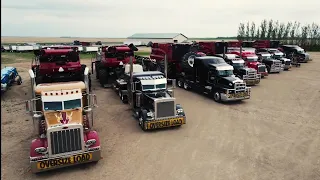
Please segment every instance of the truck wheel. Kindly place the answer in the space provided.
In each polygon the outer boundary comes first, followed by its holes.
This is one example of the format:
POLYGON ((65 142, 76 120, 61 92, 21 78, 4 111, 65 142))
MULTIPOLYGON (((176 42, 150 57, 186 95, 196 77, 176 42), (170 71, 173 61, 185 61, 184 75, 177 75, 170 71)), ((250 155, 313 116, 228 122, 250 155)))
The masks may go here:
POLYGON ((21 85, 22 83, 22 79, 20 75, 17 75, 17 80, 16 81, 18 85, 21 85))
POLYGON ((181 63, 182 69, 191 69, 193 66, 194 62, 194 58, 196 57, 200 57, 200 55, 199 55, 195 52, 190 52, 186 53, 182 58, 182 62, 181 63))
POLYGON ((214 100, 214 101, 219 102, 221 101, 221 93, 217 91, 216 91, 213 96, 214 100))
POLYGON ((100 62, 95 62, 95 69, 96 75, 96 79, 99 79, 99 72, 98 74, 100 66, 100 62))
POLYGON ((129 103, 128 102, 128 98, 124 95, 123 94, 120 90, 119 92, 119 94, 121 101, 125 104, 129 103))
POLYGON ((183 83, 183 87, 186 91, 187 90, 189 89, 189 85, 185 82, 183 83))
POLYGON ((139 124, 142 130, 145 131, 147 130, 145 126, 145 122, 147 118, 147 111, 144 109, 143 109, 140 114, 139 120, 139 124))
POLYGON ((268 65, 266 65, 266 66, 268 73, 270 73, 271 67, 268 65))
POLYGON ((102 87, 103 86, 106 84, 107 84, 108 79, 107 75, 108 77, 107 72, 107 70, 105 69, 101 69, 103 68, 99 69, 98 74, 99 72, 99 81, 102 87))
POLYGON ((182 88, 183 87, 183 83, 181 79, 178 79, 177 84, 178 87, 182 88))

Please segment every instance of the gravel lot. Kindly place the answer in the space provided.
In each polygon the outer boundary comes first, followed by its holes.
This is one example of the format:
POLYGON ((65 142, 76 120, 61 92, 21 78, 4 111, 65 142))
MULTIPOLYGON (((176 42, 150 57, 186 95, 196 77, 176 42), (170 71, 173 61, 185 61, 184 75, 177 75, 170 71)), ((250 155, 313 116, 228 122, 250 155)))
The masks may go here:
POLYGON ((22 85, 13 87, 1 98, 1 143, 2 147, 1 158, 1 179, 5 180, 52 179, 84 180, 93 179, 128 180, 171 180, 175 179, 184 180, 236 180, 240 179, 259 180, 283 179, 288 180, 320 180, 320 53, 311 53, 313 61, 302 65, 300 69, 294 67, 289 71, 273 74, 263 80, 259 85, 252 88, 252 98, 241 103, 219 104, 201 95, 181 89, 177 89, 175 94, 178 100, 183 106, 187 114, 187 124, 180 128, 164 129, 151 132, 143 132, 131 115, 128 105, 122 104, 119 98, 113 91, 100 88, 97 82, 93 81, 94 92, 98 95, 98 107, 95 114, 95 128, 99 133, 101 138, 103 159, 96 164, 87 164, 60 169, 35 175, 30 172, 29 161, 29 148, 31 141, 35 136, 31 117, 25 114, 23 101, 30 98, 30 82, 26 73, 31 63, 24 63, 14 64, 21 73, 24 81, 22 85))

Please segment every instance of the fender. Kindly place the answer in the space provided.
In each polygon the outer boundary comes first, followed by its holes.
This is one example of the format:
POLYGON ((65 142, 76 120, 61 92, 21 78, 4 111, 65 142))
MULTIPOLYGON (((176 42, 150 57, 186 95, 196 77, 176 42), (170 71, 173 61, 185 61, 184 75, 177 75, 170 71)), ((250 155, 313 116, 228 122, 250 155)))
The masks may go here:
POLYGON ((30 157, 39 157, 43 156, 43 154, 39 154, 35 152, 35 149, 41 147, 49 148, 48 147, 47 139, 45 138, 46 139, 36 138, 38 139, 33 139, 30 147, 30 157))
POLYGON ((89 147, 92 148, 101 146, 100 145, 100 140, 97 132, 95 131, 90 131, 85 134, 85 138, 84 140, 86 141, 90 139, 95 139, 96 141, 97 142, 93 145, 89 147))

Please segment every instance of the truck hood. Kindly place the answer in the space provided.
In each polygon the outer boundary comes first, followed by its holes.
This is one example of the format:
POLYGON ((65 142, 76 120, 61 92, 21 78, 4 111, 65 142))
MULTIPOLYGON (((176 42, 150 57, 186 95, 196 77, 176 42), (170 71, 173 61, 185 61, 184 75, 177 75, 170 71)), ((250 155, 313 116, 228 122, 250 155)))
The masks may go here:
POLYGON ((242 82, 244 81, 239 78, 235 76, 229 76, 227 77, 221 77, 221 81, 225 83, 223 84, 227 84, 226 85, 230 83, 241 82, 242 82))
POLYGON ((47 127, 55 126, 59 125, 68 124, 82 124, 83 122, 82 109, 72 109, 74 110, 70 110, 56 111, 44 112, 44 116, 46 121, 47 127))

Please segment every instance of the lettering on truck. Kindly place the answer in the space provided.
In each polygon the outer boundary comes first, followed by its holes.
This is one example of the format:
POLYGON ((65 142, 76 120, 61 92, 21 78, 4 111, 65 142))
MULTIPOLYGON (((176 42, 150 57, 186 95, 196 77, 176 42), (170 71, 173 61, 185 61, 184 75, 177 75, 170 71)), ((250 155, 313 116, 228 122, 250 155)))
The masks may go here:
POLYGON ((51 159, 42 161, 39 161, 37 164, 37 168, 40 169, 44 169, 53 168, 57 166, 62 166, 71 164, 75 164, 89 161, 92 159, 92 155, 91 153, 87 153, 85 154, 75 155, 70 157, 62 158, 51 159))

